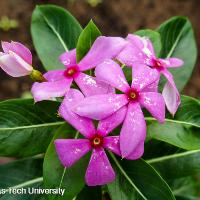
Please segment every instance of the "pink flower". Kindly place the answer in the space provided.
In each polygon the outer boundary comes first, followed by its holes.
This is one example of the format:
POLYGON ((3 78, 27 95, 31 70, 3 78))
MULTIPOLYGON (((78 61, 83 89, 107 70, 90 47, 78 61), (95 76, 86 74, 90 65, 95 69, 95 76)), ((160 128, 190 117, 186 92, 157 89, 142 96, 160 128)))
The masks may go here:
MULTIPOLYGON (((92 153, 88 167, 85 176, 86 182, 89 186, 102 185, 112 182, 115 178, 115 173, 107 157, 104 149, 109 150, 120 156, 119 141, 119 136, 106 136, 114 129, 123 122, 126 112, 126 108, 124 107, 119 110, 109 117, 99 122, 98 126, 96 130, 94 125, 90 119, 83 117, 81 117, 73 112, 72 112, 71 108, 76 105, 80 101, 84 99, 83 94, 79 91, 75 89, 70 89, 69 93, 65 98, 60 108, 59 112, 62 117, 79 131, 85 138, 83 139, 59 139, 55 140, 55 144, 57 153, 62 164, 66 167, 70 167, 76 162, 83 156, 90 151, 92 151, 92 153)), ((140 157, 143 152, 143 148, 141 150, 130 155, 127 159, 136 159, 140 157)))
POLYGON ((32 91, 35 101, 38 101, 50 99, 54 97, 62 97, 68 92, 73 81, 73 79, 85 96, 90 96, 90 95, 106 93, 112 91, 110 86, 104 83, 99 81, 95 78, 83 73, 83 72, 93 68, 108 58, 112 58, 116 56, 122 49, 125 45, 125 40, 119 37, 107 37, 101 36, 97 38, 87 55, 78 63, 76 61, 76 49, 72 50, 61 55, 60 58, 61 62, 67 67, 63 70, 53 70, 48 72, 43 76, 49 81, 47 82, 39 83, 35 83, 32 88, 32 91))
POLYGON ((28 48, 27 48, 23 45, 21 43, 15 42, 12 41, 11 43, 7 42, 2 42, 2 47, 4 52, 0 52, 0 68, 6 72, 9 75, 13 77, 17 77, 24 76, 31 74, 32 70, 33 70, 32 63, 32 55, 28 48))
POLYGON ((138 64, 138 65, 133 68, 132 75, 132 83, 131 88, 126 80, 122 70, 120 66, 116 63, 110 59, 108 59, 103 63, 97 66, 95 72, 96 76, 101 80, 120 90, 124 94, 108 94, 96 95, 89 97, 87 97, 72 108, 74 112, 81 116, 100 120, 108 117, 123 107, 126 111, 126 116, 121 130, 120 137, 120 148, 122 157, 127 157, 133 153, 139 151, 139 149, 143 149, 145 137, 146 137, 146 125, 144 117, 141 108, 141 106, 146 108, 159 122, 164 122, 165 116, 165 104, 162 95, 154 91, 154 87, 152 90, 152 84, 157 81, 159 77, 156 69, 152 69, 138 64))
POLYGON ((168 71, 168 68, 175 68, 179 67, 183 65, 183 61, 181 59, 175 58, 170 58, 162 59, 156 58, 156 57, 153 46, 151 42, 148 38, 140 37, 135 35, 129 34, 127 38, 129 42, 122 52, 118 55, 117 59, 121 61, 123 63, 128 66, 132 66, 133 67, 138 64, 144 64, 149 67, 153 69, 156 69, 159 74, 163 74, 166 78, 168 81, 165 85, 162 93, 168 110, 173 115, 175 114, 180 104, 180 95, 173 79, 173 75, 168 71))

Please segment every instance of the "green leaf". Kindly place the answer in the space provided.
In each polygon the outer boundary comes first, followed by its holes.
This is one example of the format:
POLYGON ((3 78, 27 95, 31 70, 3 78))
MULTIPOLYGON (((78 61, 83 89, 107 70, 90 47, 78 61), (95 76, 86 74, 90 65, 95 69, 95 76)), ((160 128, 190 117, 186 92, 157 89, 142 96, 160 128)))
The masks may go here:
POLYGON ((160 52, 162 47, 160 34, 156 31, 150 30, 151 29, 146 29, 144 30, 139 30, 134 33, 134 34, 138 35, 142 37, 146 37, 150 39, 153 45, 156 55, 158 56, 160 52))
POLYGON ((200 101, 196 99, 190 97, 184 96, 181 97, 181 102, 182 102, 173 120, 170 116, 170 115, 167 116, 164 124, 160 124, 152 118, 146 118, 148 125, 148 130, 147 128, 148 135, 148 139, 154 139, 163 141, 186 150, 193 150, 200 149, 200 134, 199 136, 200 128, 200 101))
POLYGON ((60 7, 52 5, 44 5, 40 6, 37 6, 33 13, 32 18, 31 31, 34 45, 38 55, 44 66, 46 70, 61 69, 64 67, 59 61, 59 57, 63 52, 67 51, 76 47, 77 41, 82 29, 80 25, 74 17, 68 12, 64 9, 60 7))
POLYGON ((76 198, 76 200, 102 200, 102 194, 101 187, 91 187, 85 186, 81 192, 80 192, 76 198))
MULTIPOLYGON (((1 189, 14 188, 14 189, 21 188, 26 188, 31 187, 38 188, 42 186, 43 178, 41 177, 42 175, 42 167, 43 159, 37 158, 28 158, 30 159, 25 159, 11 162, 6 164, 0 165, 0 187, 1 189)), ((27 200, 32 200, 36 199, 41 200, 45 198, 45 196, 44 195, 40 195, 34 194, 35 195, 25 194, 18 195, 14 194, 9 194, 8 192, 5 194, 1 194, 0 197, 1 200, 22 200, 20 199, 27 200)))
POLYGON ((180 153, 164 156, 148 160, 147 162, 153 166, 161 175, 163 177, 166 179, 172 179, 189 176, 199 173, 200 173, 200 150, 194 150, 192 151, 188 151, 180 153))
POLYGON ((113 154, 111 154, 115 164, 114 166, 116 174, 116 180, 113 182, 107 185, 111 198, 115 200, 133 200, 137 199, 150 200, 156 200, 159 196, 159 200, 175 200, 175 199, 168 185, 156 171, 148 164, 142 159, 133 161, 123 160, 121 161, 117 160, 113 154))
POLYGON ((93 43, 96 39, 97 37, 101 35, 101 33, 99 29, 97 27, 92 20, 88 23, 88 24, 84 29, 80 35, 78 41, 76 49, 76 53, 77 61, 80 61, 87 53, 90 49, 93 43))
MULTIPOLYGON (((160 57, 164 58, 175 57, 182 59, 184 61, 184 65, 181 67, 176 69, 172 69, 170 70, 174 76, 174 79, 179 90, 182 90, 188 81, 190 77, 194 67, 196 61, 197 55, 196 43, 195 40, 193 31, 192 26, 190 22, 187 18, 183 17, 173 17, 161 25, 157 30, 160 34, 161 35, 162 49, 160 55, 160 57)), ((166 79, 162 78, 161 81, 161 85, 164 85, 166 79)))
POLYGON ((182 195, 178 195, 177 197, 176 195, 176 200, 200 200, 200 198, 198 197, 196 197, 185 195, 186 196, 182 195))
POLYGON ((43 168, 44 183, 46 188, 62 188, 66 189, 64 195, 65 196, 57 196, 53 195, 49 196, 49 199, 55 200, 70 200, 72 199, 84 188, 85 184, 84 178, 89 159, 88 155, 85 156, 81 158, 78 162, 68 169, 63 167, 60 162, 57 155, 54 144, 55 139, 66 138, 72 138, 77 137, 72 133, 76 131, 70 126, 66 124, 66 125, 63 126, 59 128, 51 142, 45 155, 44 163, 43 168))
POLYGON ((33 100, 29 99, 17 100, 9 100, 0 102, 0 156, 15 156, 13 157, 29 156, 45 152, 53 136, 53 132, 61 125, 64 123, 60 118, 59 120, 56 114, 58 109, 59 103, 55 102, 47 101, 35 104, 33 100))

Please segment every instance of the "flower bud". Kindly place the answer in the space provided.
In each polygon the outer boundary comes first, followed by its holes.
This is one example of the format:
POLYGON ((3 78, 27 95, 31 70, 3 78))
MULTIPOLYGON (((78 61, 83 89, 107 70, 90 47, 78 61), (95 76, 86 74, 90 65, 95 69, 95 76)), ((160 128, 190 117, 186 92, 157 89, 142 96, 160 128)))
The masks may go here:
POLYGON ((31 74, 33 70, 32 63, 32 55, 30 51, 30 50, 20 43, 11 41, 13 42, 9 43, 10 42, 2 42, 2 47, 4 52, 0 52, 0 68, 6 72, 9 75, 13 77, 19 77, 29 75, 31 74))

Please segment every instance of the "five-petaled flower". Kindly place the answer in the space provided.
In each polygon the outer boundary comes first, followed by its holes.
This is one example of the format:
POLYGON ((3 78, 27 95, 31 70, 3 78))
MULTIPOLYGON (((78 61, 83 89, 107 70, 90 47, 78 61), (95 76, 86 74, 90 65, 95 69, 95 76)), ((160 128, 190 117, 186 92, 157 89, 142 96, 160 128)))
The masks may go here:
POLYGON ((68 92, 73 81, 73 79, 85 96, 90 96, 90 95, 106 93, 113 92, 112 88, 108 85, 103 82, 96 80, 98 79, 81 72, 89 70, 93 68, 102 62, 106 59, 116 57, 119 52, 125 47, 126 41, 119 37, 111 37, 99 36, 96 40, 87 54, 78 64, 76 61, 76 51, 75 49, 65 53, 60 56, 61 62, 66 66, 66 70, 54 70, 47 72, 44 76, 47 80, 47 82, 39 83, 35 83, 32 88, 32 93, 34 97, 35 101, 47 100, 56 97, 60 97, 64 96, 68 92))
POLYGON ((2 42, 2 47, 4 52, 0 52, 0 68, 4 70, 7 74, 13 77, 19 77, 29 75, 31 74, 33 70, 32 63, 32 55, 28 48, 23 45, 20 43, 12 41, 11 43, 7 42, 2 42))
MULTIPOLYGON (((89 186, 102 185, 111 182, 115 179, 115 173, 108 159, 104 149, 109 150, 120 156, 119 140, 119 136, 107 136, 110 132, 118 126, 124 119, 126 113, 126 109, 124 106, 112 115, 105 119, 99 122, 98 126, 96 130, 94 125, 90 119, 78 116, 78 115, 71 111, 71 108, 84 98, 83 94, 79 91, 75 89, 70 89, 63 102, 59 110, 60 115, 68 122, 76 128, 86 139, 59 139, 55 140, 56 151, 57 151, 60 160, 65 167, 70 167, 76 162, 83 156, 91 150, 92 150, 92 153, 89 164, 87 168, 85 178, 86 182, 89 186)), ((144 150, 140 150, 129 155, 128 159, 138 159, 142 154, 144 150)))
POLYGON ((146 137, 146 125, 144 117, 142 112, 141 107, 145 107, 160 123, 164 122, 165 116, 165 105, 164 100, 161 94, 156 92, 154 87, 151 86, 159 78, 158 74, 155 69, 148 68, 143 67, 139 64, 132 69, 132 83, 131 88, 129 85, 125 78, 125 77, 121 68, 117 63, 110 59, 108 59, 103 63, 97 66, 95 70, 95 73, 99 80, 101 80, 109 84, 124 93, 122 94, 106 94, 90 96, 85 98, 72 108, 74 112, 81 116, 87 117, 93 119, 100 120, 110 116, 121 108, 124 108, 126 111, 126 116, 121 130, 120 137, 120 148, 122 157, 127 157, 133 153, 137 151, 143 149, 145 137, 146 137))
POLYGON ((168 70, 167 68, 175 68, 179 67, 183 65, 183 61, 181 59, 175 58, 167 58, 165 59, 157 58, 155 54, 153 46, 151 42, 148 38, 144 37, 140 37, 135 35, 129 34, 127 37, 127 41, 129 42, 124 49, 117 57, 118 60, 128 66, 130 66, 134 67, 135 65, 142 64, 151 68, 157 70, 157 73, 162 74, 166 77, 167 81, 162 92, 167 108, 172 115, 176 115, 175 114, 180 104, 180 95, 174 81, 173 76, 168 70))

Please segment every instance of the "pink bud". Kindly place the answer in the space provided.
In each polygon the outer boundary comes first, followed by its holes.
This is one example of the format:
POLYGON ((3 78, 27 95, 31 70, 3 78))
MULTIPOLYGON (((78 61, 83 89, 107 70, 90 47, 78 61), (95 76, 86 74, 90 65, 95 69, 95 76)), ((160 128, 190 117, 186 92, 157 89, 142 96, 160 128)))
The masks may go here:
POLYGON ((31 74, 32 70, 33 70, 32 63, 32 55, 29 49, 27 48, 23 45, 17 42, 13 42, 13 40, 11 43, 7 42, 2 42, 2 47, 4 52, 0 52, 0 67, 8 74, 13 77, 17 77, 24 76, 31 74))

